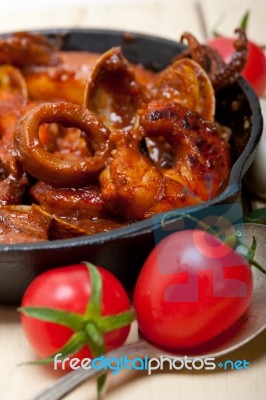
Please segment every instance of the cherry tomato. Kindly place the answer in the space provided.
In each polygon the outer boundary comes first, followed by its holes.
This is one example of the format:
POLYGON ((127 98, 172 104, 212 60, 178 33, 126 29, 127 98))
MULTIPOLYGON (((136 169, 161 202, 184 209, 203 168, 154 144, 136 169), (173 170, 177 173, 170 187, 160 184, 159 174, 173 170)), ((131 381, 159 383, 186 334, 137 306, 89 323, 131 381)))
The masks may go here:
MULTIPOLYGON (((91 278, 86 266, 82 264, 78 264, 51 270, 40 275, 30 284, 26 291, 22 300, 22 307, 43 307, 68 311, 83 315, 89 303, 92 291, 91 278)), ((49 322, 28 316, 22 309, 21 319, 23 328, 28 340, 39 357, 45 358, 57 353, 59 349, 63 347, 71 337, 74 331, 69 328, 53 322, 49 322)), ((116 316, 120 313, 127 312, 130 308, 130 304, 127 293, 117 278, 108 271, 100 267, 95 267, 99 273, 101 280, 102 287, 101 308, 101 315, 99 319, 105 316, 116 316)), ((110 350, 123 344, 129 334, 130 324, 104 333, 104 339, 106 350, 110 350)), ((93 358, 92 352, 87 344, 70 357, 80 359, 89 358, 93 358)), ((66 363, 66 369, 70 364, 66 363)))
MULTIPOLYGON (((248 55, 247 62, 242 72, 242 74, 247 80, 251 85, 259 97, 263 97, 266 89, 266 58, 263 50, 255 43, 249 40, 248 45, 248 55)), ((206 43, 211 47, 216 49, 220 53, 223 58, 225 62, 229 62, 235 50, 233 43, 235 39, 221 36, 217 36, 206 43)))
POLYGON ((211 234, 200 230, 185 230, 171 234, 162 240, 152 251, 145 262, 136 284, 134 295, 134 304, 140 329, 145 337, 151 342, 159 347, 174 350, 188 348, 199 345, 215 337, 223 332, 239 319, 246 310, 250 302, 252 294, 252 274, 250 266, 242 256, 211 234))

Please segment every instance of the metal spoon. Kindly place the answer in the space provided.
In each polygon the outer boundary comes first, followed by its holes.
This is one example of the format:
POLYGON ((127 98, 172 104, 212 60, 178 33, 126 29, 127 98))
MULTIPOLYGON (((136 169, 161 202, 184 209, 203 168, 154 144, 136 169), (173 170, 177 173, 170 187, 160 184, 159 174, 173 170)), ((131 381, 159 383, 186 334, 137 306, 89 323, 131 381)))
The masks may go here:
MULTIPOLYGON (((174 354, 172 353, 166 353, 160 349, 153 346, 142 338, 137 342, 128 344, 105 354, 105 358, 109 359, 113 357, 118 358, 122 357, 126 355, 128 359, 142 356, 157 357, 163 356, 172 359, 185 357, 185 355, 190 359, 212 357, 216 358, 227 354, 237 349, 250 341, 260 333, 266 329, 266 277, 258 270, 253 268, 254 290, 252 300, 248 310, 242 318, 223 334, 204 345, 189 351, 174 354)), ((104 370, 88 369, 84 369, 80 368, 58 379, 58 381, 49 388, 41 392, 31 400, 57 400, 61 399, 83 382, 90 378, 99 376, 105 372, 104 370)), ((253 236, 257 239, 256 261, 265 266, 266 240, 266 225, 248 224, 245 227, 245 236, 248 244, 251 244, 253 236)))

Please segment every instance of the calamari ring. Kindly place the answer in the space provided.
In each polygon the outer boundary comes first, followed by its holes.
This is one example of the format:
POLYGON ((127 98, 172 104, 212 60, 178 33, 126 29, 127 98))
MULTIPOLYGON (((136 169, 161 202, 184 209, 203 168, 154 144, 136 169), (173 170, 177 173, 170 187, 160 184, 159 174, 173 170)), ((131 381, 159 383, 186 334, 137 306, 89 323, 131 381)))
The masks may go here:
POLYGON ((60 187, 82 187, 97 176, 100 171, 104 168, 112 150, 112 146, 109 140, 109 131, 94 113, 80 106, 71 103, 60 102, 56 103, 46 103, 36 107, 30 111, 18 121, 15 132, 15 146, 22 164, 24 168, 29 174, 42 181, 53 186, 60 187), (45 150, 40 141, 39 136, 39 128, 42 123, 50 123, 52 122, 62 123, 67 126, 73 126, 78 128, 84 132, 84 138, 94 153, 93 157, 88 157, 81 160, 62 160, 45 150))

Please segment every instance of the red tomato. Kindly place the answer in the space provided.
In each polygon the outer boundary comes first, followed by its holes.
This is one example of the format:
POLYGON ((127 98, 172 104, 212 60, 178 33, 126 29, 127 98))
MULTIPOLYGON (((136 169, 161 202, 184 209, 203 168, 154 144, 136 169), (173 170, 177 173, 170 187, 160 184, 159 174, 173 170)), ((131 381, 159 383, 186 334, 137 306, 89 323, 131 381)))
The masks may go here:
POLYGON ((185 230, 170 235, 163 239, 153 250, 148 257, 138 278, 134 294, 134 304, 140 329, 148 340, 160 347, 172 350, 197 346, 215 337, 231 326, 246 310, 250 302, 252 294, 252 275, 250 266, 241 255, 209 233, 199 230, 185 230))
MULTIPOLYGON (((84 265, 80 264, 51 270, 40 275, 30 284, 25 293, 22 302, 22 307, 46 307, 65 310, 80 314, 84 313, 91 294, 90 276, 88 270, 84 265)), ((73 332, 70 328, 54 323, 44 321, 30 317, 22 312, 21 319, 24 330, 28 340, 38 355, 43 358, 50 356, 58 351, 70 338, 73 332)), ((108 271, 102 268, 98 267, 102 281, 102 290, 101 315, 106 316, 121 313, 130 309, 130 304, 127 293, 117 278, 108 271)), ((129 333, 130 325, 105 333, 104 339, 107 351, 123 344, 129 333)), ((76 357, 80 359, 87 358, 94 358, 87 344, 70 358, 76 357)))
MULTIPOLYGON (((249 41, 248 46, 248 55, 247 62, 244 69, 243 68, 242 74, 252 86, 259 97, 263 97, 266 87, 266 60, 265 55, 263 51, 258 45, 251 41, 249 41)), ((220 53, 223 58, 225 62, 229 62, 235 50, 233 45, 234 39, 226 37, 219 36, 214 38, 207 43, 210 47, 214 48, 220 53)))

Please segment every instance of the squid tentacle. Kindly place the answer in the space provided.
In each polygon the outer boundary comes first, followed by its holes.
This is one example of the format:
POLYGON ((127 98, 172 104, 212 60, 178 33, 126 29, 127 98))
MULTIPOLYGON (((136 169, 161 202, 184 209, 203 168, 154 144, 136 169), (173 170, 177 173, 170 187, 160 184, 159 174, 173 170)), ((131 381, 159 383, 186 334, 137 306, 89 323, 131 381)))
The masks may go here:
POLYGON ((206 70, 213 85, 216 90, 234 83, 239 77, 247 61, 248 49, 248 40, 245 32, 242 28, 238 28, 234 31, 238 36, 234 43, 235 51, 229 63, 225 63, 219 53, 214 49, 208 46, 200 44, 194 36, 189 33, 184 33, 181 38, 182 41, 187 40, 189 48, 174 59, 180 59, 188 57, 191 58, 202 66, 206 70))

